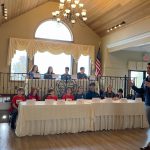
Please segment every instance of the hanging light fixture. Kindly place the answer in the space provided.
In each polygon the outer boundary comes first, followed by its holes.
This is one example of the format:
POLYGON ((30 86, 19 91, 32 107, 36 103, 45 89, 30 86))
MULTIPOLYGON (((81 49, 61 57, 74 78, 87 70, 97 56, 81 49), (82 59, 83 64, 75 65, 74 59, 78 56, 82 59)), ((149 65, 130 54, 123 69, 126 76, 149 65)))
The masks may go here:
POLYGON ((81 1, 79 0, 60 0, 59 7, 59 9, 53 12, 52 13, 53 18, 55 18, 58 22, 63 21, 64 21, 74 24, 78 21, 83 21, 84 23, 87 19, 87 12, 85 8, 84 10, 84 4, 79 2, 81 1))

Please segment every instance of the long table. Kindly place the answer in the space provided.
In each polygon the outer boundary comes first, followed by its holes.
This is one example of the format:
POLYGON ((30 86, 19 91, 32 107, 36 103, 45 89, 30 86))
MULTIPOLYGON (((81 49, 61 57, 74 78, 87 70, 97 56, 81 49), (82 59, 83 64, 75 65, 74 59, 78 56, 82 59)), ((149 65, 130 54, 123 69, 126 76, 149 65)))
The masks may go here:
POLYGON ((90 100, 85 100, 83 104, 75 102, 67 102, 64 104, 57 104, 57 101, 53 104, 47 104, 43 101, 37 102, 34 104, 30 105, 25 102, 21 102, 19 106, 19 112, 16 129, 16 135, 20 137, 23 136, 30 135, 28 136, 35 135, 59 134, 62 133, 75 133, 85 131, 91 131, 116 129, 137 128, 144 128, 148 127, 147 122, 145 116, 144 104, 141 102, 138 103, 133 101, 123 102, 114 101, 116 102, 110 102, 100 101, 94 102, 90 100))

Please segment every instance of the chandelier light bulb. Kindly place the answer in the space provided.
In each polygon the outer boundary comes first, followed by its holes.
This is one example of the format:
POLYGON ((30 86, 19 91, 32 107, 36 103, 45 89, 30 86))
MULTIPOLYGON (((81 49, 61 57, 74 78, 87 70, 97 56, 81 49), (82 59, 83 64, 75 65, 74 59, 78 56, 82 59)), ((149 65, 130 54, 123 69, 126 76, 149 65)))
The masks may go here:
POLYGON ((61 11, 64 7, 64 4, 62 3, 59 4, 59 8, 61 11))
POLYGON ((74 2, 76 5, 79 4, 79 0, 74 0, 74 2))
POLYGON ((56 11, 56 13, 55 11, 56 15, 59 15, 60 11, 56 11))
POLYGON ((62 14, 65 16, 63 17, 67 17, 67 13, 62 14))
POLYGON ((65 11, 68 15, 70 13, 70 9, 66 9, 65 11))
POLYGON ((84 17, 82 18, 84 22, 85 21, 87 20, 87 17, 84 17))
POLYGON ((109 32, 109 29, 106 31, 109 32))
POLYGON ((79 3, 79 8, 83 8, 84 4, 83 3, 79 3))
POLYGON ((73 18, 71 21, 72 25, 73 24, 76 22, 73 18))
POLYGON ((71 0, 67 0, 68 3, 71 3, 71 0))
POLYGON ((56 12, 52 12, 52 16, 56 17, 54 16, 56 16, 56 12))
POLYGON ((62 20, 59 18, 55 19, 59 22, 62 20))
POLYGON ((78 13, 74 14, 78 17, 80 16, 80 13, 78 13))
POLYGON ((84 8, 81 13, 83 15, 81 16, 86 16, 86 10, 84 8))
POLYGON ((71 4, 71 6, 73 9, 76 8, 76 4, 71 4))
POLYGON ((66 1, 64 0, 60 0, 60 3, 64 3, 66 1))

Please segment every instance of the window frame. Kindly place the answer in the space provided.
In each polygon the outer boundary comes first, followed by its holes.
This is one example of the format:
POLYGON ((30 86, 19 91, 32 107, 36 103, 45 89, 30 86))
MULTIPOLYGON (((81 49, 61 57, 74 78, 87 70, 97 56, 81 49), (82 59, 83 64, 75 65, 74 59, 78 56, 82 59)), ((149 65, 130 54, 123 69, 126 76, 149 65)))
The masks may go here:
POLYGON ((41 21, 37 26, 36 26, 33 37, 35 39, 43 40, 52 41, 63 42, 70 43, 74 43, 74 37, 73 33, 70 28, 65 22, 61 21, 59 22, 61 23, 65 26, 67 26, 65 27, 69 30, 72 40, 73 41, 69 41, 61 40, 51 39, 43 38, 35 37, 36 32, 39 26, 48 21, 56 21, 57 23, 57 20, 55 19, 49 19, 41 21))
MULTIPOLYGON (((87 76, 91 76, 91 72, 92 70, 91 71, 92 66, 90 56, 88 54, 89 58, 89 68, 87 76)), ((78 69, 79 61, 78 59, 77 66, 77 72, 78 74, 78 69)), ((80 56, 81 58, 81 55, 80 56)), ((83 56, 84 56, 84 55, 83 54, 83 56)), ((80 59, 80 58, 79 57, 79 59, 80 59)), ((84 66, 83 65, 83 67, 84 67, 84 66)), ((86 68, 85 67, 85 69, 86 69, 86 68)))
MULTIPOLYGON (((9 74, 9 82, 24 82, 27 79, 25 78, 24 80, 13 80, 13 79, 11 79, 11 74, 26 74, 26 77, 29 70, 29 61, 30 59, 29 60, 28 53, 27 53, 26 61, 27 63, 26 63, 26 70, 27 72, 26 73, 13 73, 11 72, 11 67, 12 67, 12 60, 10 66, 9 66, 9 72, 11 73, 9 74)), ((18 50, 18 51, 22 51, 22 50, 18 50)), ((23 50, 26 51, 26 50, 23 50)), ((16 50, 17 51, 17 50, 16 50)))

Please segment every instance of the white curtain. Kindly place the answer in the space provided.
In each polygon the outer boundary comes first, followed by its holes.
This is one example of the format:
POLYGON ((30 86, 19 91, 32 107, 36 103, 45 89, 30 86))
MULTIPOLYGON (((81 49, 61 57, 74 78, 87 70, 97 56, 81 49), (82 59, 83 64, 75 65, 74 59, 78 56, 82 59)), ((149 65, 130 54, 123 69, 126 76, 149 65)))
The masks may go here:
POLYGON ((26 39, 14 38, 10 38, 9 43, 8 57, 7 62, 9 66, 11 63, 12 57, 13 59, 15 52, 16 54, 16 50, 26 50, 30 59, 32 59, 34 55, 37 51, 44 52, 44 51, 48 51, 53 54, 58 54, 62 53, 69 54, 73 56, 76 62, 77 62, 81 54, 82 55, 86 56, 89 55, 91 59, 91 61, 94 67, 95 57, 95 50, 94 46, 89 45, 85 45, 75 44, 67 42, 59 42, 47 40, 31 39, 26 39))

